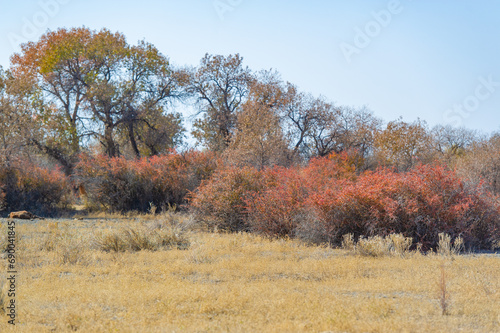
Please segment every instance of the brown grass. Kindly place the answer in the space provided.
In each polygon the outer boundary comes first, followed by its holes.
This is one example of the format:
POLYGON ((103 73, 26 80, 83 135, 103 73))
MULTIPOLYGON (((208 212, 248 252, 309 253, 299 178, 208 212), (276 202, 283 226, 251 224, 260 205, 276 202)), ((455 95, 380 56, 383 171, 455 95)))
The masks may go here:
POLYGON ((1 332, 247 332, 449 332, 453 331, 480 332, 500 332, 500 257, 493 255, 472 255, 447 257, 414 253, 404 255, 376 256, 352 255, 351 251, 318 246, 308 246, 295 240, 271 240, 248 234, 221 234, 187 231, 182 227, 190 221, 186 218, 156 216, 147 221, 130 219, 101 219, 61 222, 54 226, 51 220, 16 225, 21 236, 18 269, 18 323, 15 330, 8 325, 5 316, 0 317, 1 332), (162 232, 162 227, 183 232, 183 237, 189 239, 190 247, 166 246, 156 250, 124 251, 105 250, 93 244, 94 235, 101 233, 121 235, 123 230, 135 230, 139 232, 162 232), (447 316, 443 316, 442 289, 435 290, 443 261, 446 261, 445 294, 447 316), (48 247, 47 239, 54 243, 48 247))

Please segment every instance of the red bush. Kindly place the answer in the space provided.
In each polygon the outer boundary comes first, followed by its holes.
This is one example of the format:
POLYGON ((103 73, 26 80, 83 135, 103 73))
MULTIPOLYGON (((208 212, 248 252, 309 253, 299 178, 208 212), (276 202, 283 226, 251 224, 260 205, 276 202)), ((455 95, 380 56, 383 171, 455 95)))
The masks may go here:
POLYGON ((435 248, 438 242, 438 234, 442 232, 450 234, 453 238, 461 236, 469 247, 486 248, 500 238, 500 206, 497 199, 481 188, 468 186, 452 171, 438 165, 420 166, 406 173, 398 173, 392 170, 382 169, 372 172, 367 171, 357 176, 347 153, 312 160, 305 168, 285 168, 277 167, 259 171, 250 167, 239 169, 231 168, 217 171, 213 178, 203 184, 193 197, 192 206, 198 219, 210 220, 212 224, 231 230, 250 230, 273 236, 297 236, 340 244, 342 235, 352 233, 357 237, 401 233, 422 245, 424 249, 435 248), (304 234, 308 232, 315 233, 314 237, 304 234))
POLYGON ((51 170, 37 166, 28 161, 17 162, 9 166, 4 166, 0 167, 0 207, 7 211, 26 210, 33 212, 39 215, 55 215, 60 209, 64 209, 69 206, 70 190, 69 182, 64 173, 57 169, 51 170))
POLYGON ((186 203, 186 194, 198 187, 201 181, 209 177, 215 168, 216 162, 213 154, 194 151, 190 151, 182 154, 173 152, 166 155, 130 160, 123 158, 109 158, 105 156, 92 157, 87 155, 82 155, 76 169, 76 176, 85 186, 90 204, 101 205, 112 211, 128 211, 133 210, 146 212, 152 204, 161 209, 167 205, 181 205, 186 203))
POLYGON ((385 235, 392 233, 401 233, 422 244, 425 250, 437 246, 439 232, 449 233, 453 238, 461 235, 469 246, 483 248, 488 247, 500 234, 500 209, 491 195, 477 188, 468 188, 454 173, 440 166, 426 166, 418 167, 406 173, 398 173, 388 170, 379 170, 375 172, 367 172, 361 175, 356 182, 322 192, 316 192, 308 198, 308 204, 315 207, 319 218, 328 234, 328 239, 334 243, 339 243, 343 234, 352 233, 356 236, 385 235))
POLYGON ((245 205, 245 201, 252 194, 261 190, 264 186, 263 174, 253 167, 245 167, 241 168, 233 167, 226 167, 216 171, 210 180, 202 182, 201 186, 196 192, 192 194, 191 207, 196 219, 204 222, 211 227, 217 227, 221 229, 233 231, 248 230, 249 226, 245 205))
POLYGON ((287 169, 279 167, 263 170, 262 173, 267 180, 265 189, 251 196, 245 200, 249 223, 252 230, 269 235, 286 236, 294 236, 296 230, 300 225, 303 218, 302 211, 308 209, 304 200, 314 193, 329 189, 333 189, 341 182, 355 179, 355 161, 346 153, 332 154, 326 157, 313 158, 305 168, 292 167, 287 169))
POLYGON ((263 177, 266 181, 263 183, 267 186, 261 191, 252 193, 246 197, 245 202, 246 211, 248 215, 248 222, 251 230, 270 235, 275 235, 279 236, 292 235, 297 226, 296 213, 301 210, 308 192, 307 184, 304 183, 304 179, 297 170, 293 168, 287 169, 279 167, 262 171, 263 177))
POLYGON ((354 177, 354 166, 347 153, 314 159, 305 169, 295 168, 286 169, 281 167, 267 168, 260 171, 252 167, 237 168, 233 167, 227 167, 216 172, 211 180, 202 184, 197 192, 193 194, 193 198, 191 206, 197 219, 202 220, 220 228, 231 230, 251 230, 271 235, 291 235, 296 227, 295 216, 300 209, 311 188, 324 186, 333 180, 354 177))
POLYGON ((303 175, 309 187, 314 190, 317 190, 329 187, 332 182, 334 183, 339 180, 355 180, 356 178, 355 168, 356 162, 355 157, 350 156, 346 151, 342 153, 338 154, 331 153, 329 156, 313 158, 304 169, 300 171, 303 175))

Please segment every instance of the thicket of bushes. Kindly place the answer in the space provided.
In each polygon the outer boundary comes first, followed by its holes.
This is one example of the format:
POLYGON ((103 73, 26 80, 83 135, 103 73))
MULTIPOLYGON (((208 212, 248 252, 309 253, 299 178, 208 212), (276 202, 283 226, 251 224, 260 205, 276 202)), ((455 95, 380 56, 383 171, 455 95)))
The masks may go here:
POLYGON ((60 170, 56 169, 49 170, 33 164, 29 162, 25 161, 22 163, 13 163, 8 166, 0 166, 0 210, 6 214, 10 211, 21 210, 28 210, 37 214, 46 216, 50 216, 55 214, 59 211, 68 207, 71 200, 71 193, 68 178, 60 170))
POLYGON ((180 206, 188 203, 197 221, 205 223, 210 227, 231 231, 251 231, 274 237, 297 237, 313 243, 326 242, 335 245, 341 245, 343 235, 352 234, 356 241, 362 237, 402 234, 426 250, 438 246, 440 233, 446 233, 454 239, 460 237, 468 248, 490 248, 500 240, 500 199, 480 186, 465 182, 454 172, 441 165, 422 165, 405 172, 397 172, 393 169, 381 168, 374 171, 356 172, 355 167, 357 161, 347 153, 312 159, 306 166, 280 167, 257 169, 251 166, 237 167, 220 163, 213 153, 191 151, 181 154, 173 152, 169 154, 132 160, 99 156, 82 155, 76 167, 73 183, 60 171, 46 169, 27 163, 0 168, 0 205, 4 211, 29 210, 41 215, 51 215, 71 204, 71 187, 80 182, 86 188, 88 205, 114 211, 148 211, 153 205, 159 209, 173 205, 180 206))
POLYGON ((355 175, 354 162, 346 154, 313 159, 306 167, 283 168, 279 167, 269 168, 259 171, 250 167, 240 168, 227 167, 216 171, 212 178, 204 182, 192 199, 191 205, 197 219, 211 226, 229 230, 249 230, 272 236, 284 236, 299 237, 314 242, 328 242, 339 246, 344 234, 353 234, 356 239, 362 236, 385 235, 397 233, 413 238, 414 244, 420 243, 423 249, 435 248, 439 241, 438 234, 444 232, 455 238, 461 236, 468 247, 477 248, 490 248, 500 237, 500 205, 498 199, 478 186, 468 185, 453 172, 440 165, 422 165, 402 174, 390 169, 380 169, 355 175))
POLYGON ((165 155, 129 160, 122 157, 110 158, 102 155, 96 157, 82 155, 76 167, 75 177, 85 188, 88 197, 87 202, 90 207, 103 207, 108 210, 122 212, 134 210, 146 213, 153 205, 159 209, 174 205, 179 206, 186 203, 186 196, 189 191, 194 191, 203 179, 207 179, 212 173, 216 166, 216 160, 213 154, 195 151, 190 151, 182 154, 173 152, 165 155))

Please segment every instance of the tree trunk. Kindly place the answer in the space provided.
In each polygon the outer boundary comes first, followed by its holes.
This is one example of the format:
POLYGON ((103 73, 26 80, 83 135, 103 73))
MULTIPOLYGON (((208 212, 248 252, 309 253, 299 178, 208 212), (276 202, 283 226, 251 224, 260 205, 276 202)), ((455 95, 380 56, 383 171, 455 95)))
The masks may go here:
POLYGON ((130 143, 135 154, 137 158, 140 158, 140 154, 135 137, 134 133, 134 129, 133 122, 129 122, 128 125, 128 132, 130 143))
POLYGON ((104 133, 104 138, 105 152, 108 156, 109 157, 115 157, 119 155, 118 147, 114 141, 113 136, 113 127, 108 125, 106 125, 104 133))
POLYGON ((42 143, 35 139, 31 139, 31 142, 40 150, 49 156, 54 159, 59 163, 60 163, 63 168, 65 175, 70 176, 72 175, 74 167, 74 158, 66 155, 57 148, 50 147, 42 143))

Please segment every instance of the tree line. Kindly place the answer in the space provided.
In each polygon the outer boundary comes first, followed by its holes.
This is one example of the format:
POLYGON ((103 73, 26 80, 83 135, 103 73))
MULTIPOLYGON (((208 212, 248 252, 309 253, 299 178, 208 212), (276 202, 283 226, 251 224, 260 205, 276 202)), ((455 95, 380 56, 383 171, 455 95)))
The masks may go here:
POLYGON ((195 105, 197 112, 192 133, 199 147, 215 153, 231 165, 250 165, 260 170, 273 165, 289 166, 304 163, 315 157, 346 152, 354 158, 357 170, 375 169, 379 166, 390 166, 399 171, 407 171, 419 164, 439 161, 474 182, 485 181, 493 192, 500 193, 500 133, 486 135, 467 129, 441 125, 430 128, 424 120, 409 122, 399 119, 385 123, 368 109, 336 105, 322 96, 316 96, 300 91, 296 85, 284 81, 276 70, 254 71, 247 67, 239 54, 225 56, 206 54, 197 67, 176 67, 153 45, 143 40, 132 46, 121 33, 114 33, 106 29, 95 30, 83 27, 46 32, 38 41, 21 45, 21 51, 13 55, 9 69, 0 69, 0 162, 6 166, 18 159, 35 159, 41 163, 59 165, 67 175, 72 175, 82 151, 114 157, 124 156, 131 159, 166 154, 184 143, 186 131, 178 106, 184 104, 195 105))

